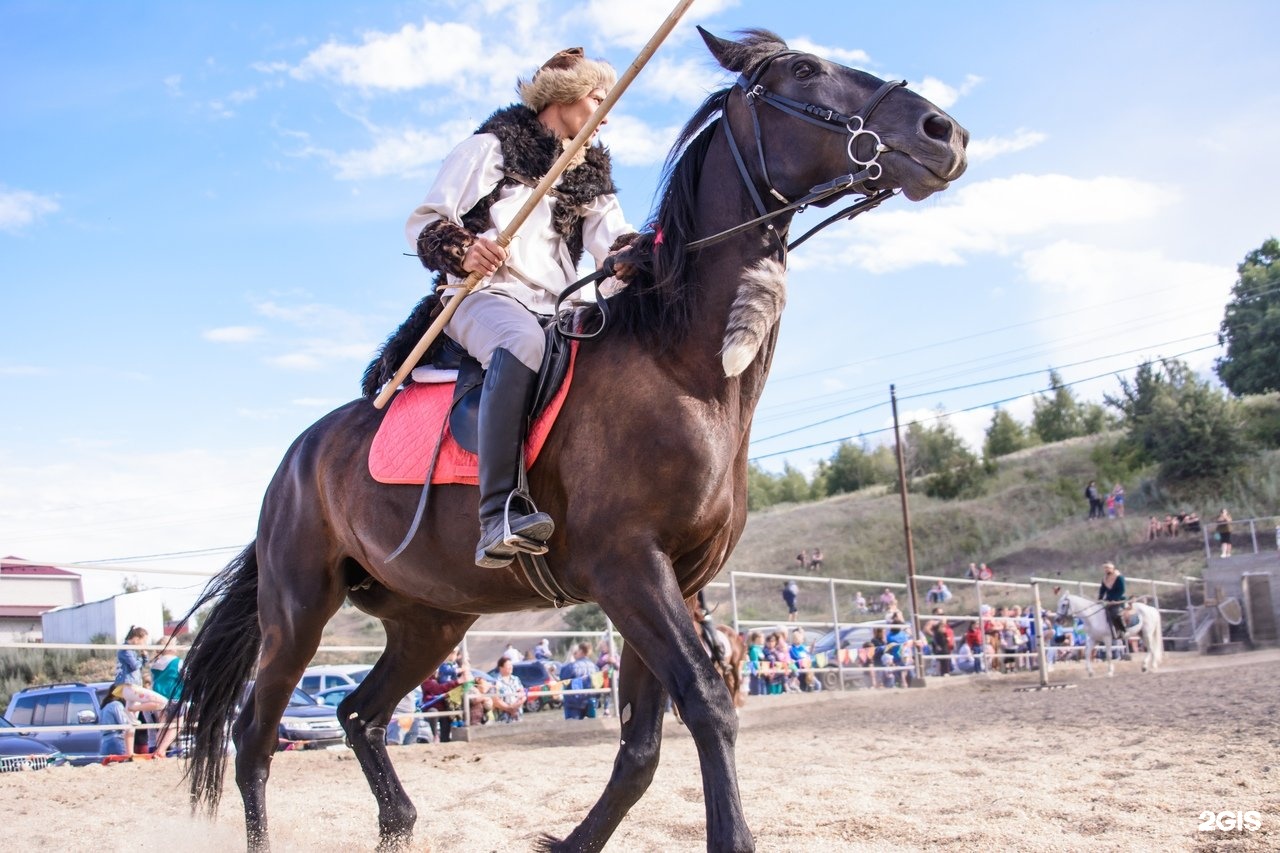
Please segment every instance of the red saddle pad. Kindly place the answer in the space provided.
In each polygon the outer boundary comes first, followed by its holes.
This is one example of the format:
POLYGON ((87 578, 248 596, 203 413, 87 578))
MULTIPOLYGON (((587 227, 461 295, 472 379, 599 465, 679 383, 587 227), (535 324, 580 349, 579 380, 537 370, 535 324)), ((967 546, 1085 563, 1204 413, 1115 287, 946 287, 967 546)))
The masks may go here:
MULTIPOLYGON (((389 484, 423 485, 439 437, 444 436, 432 478, 432 484, 478 484, 478 461, 476 455, 465 450, 455 441, 446 423, 442 435, 441 424, 447 417, 452 402, 454 383, 414 383, 399 391, 392 402, 371 444, 368 463, 370 474, 376 481, 389 484)), ((532 426, 525 447, 525 467, 531 467, 537 458, 560 411, 572 380, 578 343, 573 341, 569 365, 563 383, 549 404, 532 426)))

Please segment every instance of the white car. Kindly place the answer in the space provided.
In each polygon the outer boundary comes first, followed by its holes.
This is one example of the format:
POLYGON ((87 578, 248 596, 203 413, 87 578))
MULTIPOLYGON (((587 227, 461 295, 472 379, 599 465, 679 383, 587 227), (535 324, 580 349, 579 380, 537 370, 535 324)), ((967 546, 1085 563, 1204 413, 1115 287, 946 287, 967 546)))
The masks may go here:
POLYGON ((349 665, 313 665, 305 670, 298 687, 308 694, 313 696, 323 690, 334 687, 359 685, 371 670, 373 665, 361 664, 349 665))

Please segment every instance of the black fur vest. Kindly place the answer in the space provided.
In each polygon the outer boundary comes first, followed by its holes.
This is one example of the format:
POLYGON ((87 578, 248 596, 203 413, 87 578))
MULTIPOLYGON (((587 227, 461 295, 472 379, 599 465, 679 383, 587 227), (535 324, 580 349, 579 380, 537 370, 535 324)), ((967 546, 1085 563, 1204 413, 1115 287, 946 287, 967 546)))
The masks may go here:
MULTIPOLYGON (((493 191, 462 217, 463 226, 474 235, 490 228, 489 210, 504 188, 519 182, 533 187, 547 173, 563 151, 561 140, 538 121, 537 114, 521 103, 495 111, 475 132, 494 134, 500 142, 506 176, 493 191)), ((587 148, 585 160, 577 166, 566 170, 559 184, 549 192, 555 199, 552 215, 554 229, 566 242, 575 266, 583 255, 582 206, 602 195, 617 192, 612 180, 610 159, 606 149, 598 144, 587 148)))

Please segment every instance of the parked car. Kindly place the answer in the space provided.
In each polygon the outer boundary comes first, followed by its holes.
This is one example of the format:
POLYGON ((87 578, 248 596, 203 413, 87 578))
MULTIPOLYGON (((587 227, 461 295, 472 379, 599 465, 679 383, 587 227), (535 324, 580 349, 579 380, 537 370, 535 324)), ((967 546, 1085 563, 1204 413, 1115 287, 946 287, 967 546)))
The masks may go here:
MULTIPOLYGON (((513 663, 513 673, 520 681, 526 690, 525 711, 537 711, 547 708, 557 708, 561 706, 562 698, 562 686, 550 667, 557 667, 554 662, 548 664, 541 661, 522 661, 513 663)), ((498 670, 495 668, 486 674, 492 679, 496 679, 498 670)))
POLYGON ((320 704, 336 708, 348 695, 356 689, 356 685, 348 685, 344 684, 326 688, 315 693, 312 697, 320 704))
POLYGON ((357 664, 353 665, 313 665, 306 669, 298 686, 305 692, 313 696, 323 690, 338 686, 355 686, 362 682, 372 668, 372 665, 357 664))
POLYGON ((52 731, 31 732, 27 736, 69 757, 74 764, 88 763, 99 759, 102 731, 88 727, 98 725, 102 702, 111 682, 88 683, 69 682, 34 686, 23 689, 12 695, 4 718, 14 726, 61 726, 66 728, 52 731))
POLYGON ((67 758, 55 748, 32 737, 16 733, 12 723, 0 717, 0 773, 41 769, 66 763, 67 758))
MULTIPOLYGON (((285 748, 324 748, 343 744, 346 736, 338 720, 335 707, 322 704, 299 688, 294 688, 281 719, 278 733, 281 746, 285 748)), ((242 706, 254 684, 251 680, 246 686, 241 702, 242 706)))

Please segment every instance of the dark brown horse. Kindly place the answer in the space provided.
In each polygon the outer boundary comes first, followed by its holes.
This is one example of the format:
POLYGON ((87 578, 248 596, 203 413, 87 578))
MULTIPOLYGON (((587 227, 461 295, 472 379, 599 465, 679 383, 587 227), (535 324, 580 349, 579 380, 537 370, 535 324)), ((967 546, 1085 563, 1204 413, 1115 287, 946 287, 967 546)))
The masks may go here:
MULTIPOLYGON (((697 746, 702 774, 709 851, 746 851, 755 848, 740 802, 735 763, 736 715, 689 619, 688 602, 723 567, 747 520, 747 439, 769 369, 784 297, 786 206, 825 184, 834 197, 897 188, 914 201, 945 188, 964 171, 967 132, 937 107, 911 91, 787 46, 771 33, 750 30, 737 42, 703 36, 721 66, 744 76, 739 84, 711 96, 690 120, 673 151, 656 220, 652 274, 612 298, 613 321, 603 336, 580 346, 572 389, 543 453, 529 474, 531 493, 557 521, 547 560, 560 585, 574 597, 598 602, 625 639, 619 695, 620 744, 611 776, 597 802, 566 839, 543 838, 547 850, 600 850, 649 785, 657 767, 666 697, 676 704, 697 746), (689 243, 756 218, 763 208, 780 216, 689 252, 689 243)), ((266 787, 277 728, 291 691, 319 644, 323 627, 345 600, 383 621, 386 649, 362 684, 339 706, 339 718, 378 804, 381 847, 407 847, 417 815, 388 758, 383 733, 396 702, 427 676, 481 614, 550 606, 517 569, 478 569, 471 563, 477 531, 477 489, 450 485, 434 491, 421 528, 403 555, 388 561, 414 515, 419 489, 375 483, 365 461, 382 413, 364 398, 330 413, 304 432, 288 451, 266 492, 255 541, 219 575, 201 603, 216 602, 187 659, 183 695, 192 703, 187 724, 196 741, 190 769, 194 804, 217 808, 229 738, 236 744, 235 776, 244 804, 249 847, 268 845, 266 787), (241 714, 235 715, 248 678, 257 678, 241 714)))

